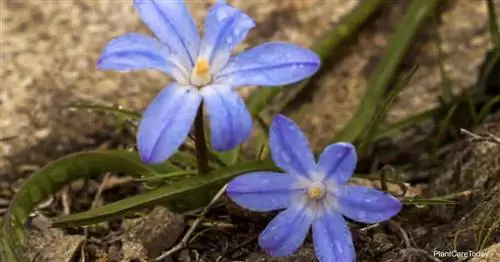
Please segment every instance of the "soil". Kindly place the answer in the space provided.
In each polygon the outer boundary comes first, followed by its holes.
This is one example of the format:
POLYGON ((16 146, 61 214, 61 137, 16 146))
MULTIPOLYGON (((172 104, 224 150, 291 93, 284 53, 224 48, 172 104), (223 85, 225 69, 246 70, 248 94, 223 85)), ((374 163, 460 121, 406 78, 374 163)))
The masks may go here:
MULTIPOLYGON (((63 105, 82 100, 99 103, 119 105, 140 111, 170 79, 161 73, 149 71, 122 73, 96 71, 95 64, 102 48, 112 38, 128 31, 149 32, 135 13, 129 1, 41 1, 8 1, 1 1, 1 44, 0 151, 0 215, 17 187, 26 177, 49 162, 69 153, 92 149, 129 148, 134 147, 134 135, 130 130, 116 131, 116 121, 112 116, 91 112, 66 110, 63 105)), ((370 228, 353 222, 351 228, 359 261, 447 261, 456 260, 432 254, 437 251, 490 249, 498 253, 499 229, 500 192, 498 175, 500 171, 500 146, 490 142, 471 141, 462 137, 457 141, 451 141, 443 147, 443 160, 431 170, 427 165, 404 172, 403 177, 419 180, 407 185, 427 198, 471 190, 455 206, 408 207, 392 222, 370 228)), ((455 94, 474 88, 486 53, 491 46, 487 24, 487 11, 485 1, 455 0, 442 5, 435 23, 429 22, 417 37, 401 68, 403 72, 415 64, 421 65, 410 85, 397 99, 387 118, 387 122, 394 122, 438 105, 441 83, 435 37, 441 38, 443 53, 441 59, 455 94)), ((363 96, 368 80, 409 1, 391 1, 347 44, 315 85, 286 111, 306 132, 315 150, 319 151, 353 115, 363 96)), ((225 198, 210 211, 207 217, 218 224, 205 223, 197 229, 198 237, 185 249, 173 256, 174 261, 313 261, 314 252, 310 240, 294 256, 286 258, 270 258, 259 249, 256 243, 257 235, 274 215, 248 212, 237 207, 225 198)), ((359 1, 308 0, 300 1, 250 1, 236 0, 229 3, 248 13, 258 24, 238 51, 269 40, 288 41, 309 47, 354 8, 359 1)), ((132 218, 98 225, 87 230, 71 229, 39 235, 47 244, 47 238, 79 241, 86 232, 86 242, 72 245, 77 252, 67 257, 68 261, 79 261, 82 249, 88 261, 121 261, 126 253, 132 259, 146 259, 160 251, 143 249, 149 245, 127 238, 127 225, 149 221, 147 215, 142 218, 132 218)), ((70 213, 88 209, 102 181, 102 177, 88 185, 72 185, 70 213)), ((181 218, 169 212, 156 220, 177 221, 176 226, 159 230, 158 236, 168 235, 168 247, 182 237, 182 228, 193 221, 194 216, 188 215, 181 218)), ((118 183, 103 192, 101 204, 111 202, 144 189, 137 183, 118 183)), ((496 113, 483 125, 472 131, 500 136, 500 114, 496 113)), ((190 9, 200 24, 211 1, 188 1, 190 9)), ((60 191, 43 213, 47 215, 59 215, 63 210, 60 191)), ((368 155, 362 169, 378 168, 381 164, 368 155)), ((34 245, 26 252, 41 252, 47 247, 34 245)), ((246 97, 255 88, 249 87, 240 91, 246 97)), ((286 91, 276 98, 277 102, 290 93, 286 91)), ((395 140, 408 148, 407 140, 395 140)), ((500 14, 500 3, 495 1, 497 10, 500 14)), ((274 113, 271 105, 267 117, 274 113)), ((169 248, 161 244, 162 251, 169 248)))

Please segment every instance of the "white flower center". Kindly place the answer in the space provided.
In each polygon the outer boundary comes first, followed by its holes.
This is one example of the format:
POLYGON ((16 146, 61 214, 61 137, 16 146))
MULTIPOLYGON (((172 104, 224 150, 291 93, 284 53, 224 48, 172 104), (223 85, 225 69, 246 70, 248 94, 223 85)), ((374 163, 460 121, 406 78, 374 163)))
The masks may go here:
POLYGON ((210 83, 212 79, 212 76, 210 72, 210 66, 207 60, 203 58, 198 58, 195 66, 190 77, 190 81, 192 85, 199 87, 205 86, 206 85, 210 83))
POLYGON ((310 200, 318 200, 322 199, 325 195, 326 190, 325 185, 321 182, 317 181, 312 183, 308 186, 307 193, 307 195, 310 200))

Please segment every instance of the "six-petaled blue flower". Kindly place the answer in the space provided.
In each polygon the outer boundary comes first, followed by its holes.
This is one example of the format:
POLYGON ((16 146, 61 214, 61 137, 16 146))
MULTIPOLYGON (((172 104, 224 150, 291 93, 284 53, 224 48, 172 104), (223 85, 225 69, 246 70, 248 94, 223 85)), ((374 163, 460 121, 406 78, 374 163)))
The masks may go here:
POLYGON ((268 225, 259 237, 259 245, 272 256, 284 256, 292 254, 302 245, 312 224, 314 246, 318 257, 321 262, 355 261, 355 253, 349 228, 342 215, 359 222, 376 223, 389 219, 398 213, 402 206, 400 201, 391 195, 375 189, 346 184, 354 171, 357 160, 355 149, 350 143, 336 143, 329 146, 322 152, 317 163, 309 147, 308 141, 295 123, 283 116, 275 116, 270 131, 270 143, 272 159, 279 168, 283 169, 286 173, 260 172, 251 173, 237 177, 228 184, 227 193, 237 204, 254 211, 269 211, 283 209, 268 225))
POLYGON ((245 141, 251 132, 252 119, 241 97, 235 92, 236 88, 247 85, 277 86, 293 83, 310 76, 318 70, 320 62, 319 57, 310 50, 287 43, 273 42, 260 45, 231 58, 231 52, 236 45, 243 41, 250 29, 254 27, 254 22, 249 16, 237 9, 228 5, 223 1, 219 1, 211 7, 205 21, 203 38, 201 38, 197 27, 184 2, 179 0, 135 0, 134 6, 144 23, 148 26, 158 39, 139 33, 128 33, 111 40, 105 48, 98 62, 98 68, 122 71, 145 69, 155 69, 160 70, 171 76, 176 81, 163 89, 146 109, 140 122, 137 137, 138 150, 143 161, 147 163, 159 163, 170 157, 184 141, 190 131, 199 107, 203 103, 207 109, 211 131, 211 142, 214 149, 220 151, 228 150, 245 141))

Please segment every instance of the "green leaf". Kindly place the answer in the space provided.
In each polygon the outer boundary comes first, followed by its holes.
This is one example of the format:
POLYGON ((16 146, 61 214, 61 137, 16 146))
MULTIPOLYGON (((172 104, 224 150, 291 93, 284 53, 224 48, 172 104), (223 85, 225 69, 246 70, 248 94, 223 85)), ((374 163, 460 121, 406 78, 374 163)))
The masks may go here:
POLYGON ((136 179, 134 180, 138 181, 147 182, 161 180, 167 180, 172 178, 176 178, 186 176, 193 175, 197 174, 197 171, 193 170, 189 170, 185 171, 181 170, 182 171, 178 171, 164 174, 160 174, 153 176, 149 176, 136 179))
POLYGON ((107 113, 115 114, 115 115, 133 119, 134 120, 140 120, 141 116, 141 114, 137 112, 127 110, 123 109, 118 106, 111 106, 99 105, 90 103, 86 103, 78 102, 80 103, 75 103, 67 105, 64 107, 71 109, 85 109, 95 111, 99 111, 107 113))
POLYGON ((238 145, 238 146, 232 149, 227 151, 214 153, 218 158, 219 159, 227 165, 231 165, 237 163, 240 157, 240 153, 242 145, 238 145))
POLYGON ((420 26, 427 16, 432 13, 435 9, 439 0, 427 0, 425 1, 412 1, 407 11, 395 33, 388 45, 387 51, 370 77, 368 87, 363 99, 354 116, 339 134, 335 137, 333 142, 339 141, 352 142, 358 139, 373 117, 376 111, 377 106, 381 103, 388 87, 390 83, 396 74, 398 67, 410 45, 412 40, 420 26))
POLYGON ((174 163, 180 163, 188 167, 197 167, 197 162, 196 157, 193 156, 193 154, 187 152, 181 151, 180 151, 171 156, 172 157, 168 160, 174 163))
POLYGON ((374 143, 383 139, 389 138, 412 126, 430 119, 440 111, 440 108, 434 108, 425 111, 421 113, 414 115, 395 123, 386 126, 382 126, 380 131, 374 136, 371 142, 374 143))
POLYGON ((385 118, 389 109, 392 104, 394 100, 400 93, 403 89, 407 87, 413 75, 415 74, 418 67, 416 65, 409 73, 405 75, 397 86, 391 92, 383 102, 379 109, 376 111, 375 115, 372 120, 368 124, 366 133, 358 149, 359 152, 362 153, 368 148, 375 135, 378 131, 379 127, 381 123, 385 118))
POLYGON ((495 96, 484 105, 479 112, 477 118, 477 122, 474 124, 478 124, 482 122, 486 117, 493 107, 495 105, 500 103, 500 94, 496 96, 495 96))
POLYGON ((422 206, 429 205, 435 205, 452 204, 456 204, 456 202, 451 200, 444 199, 438 198, 432 198, 428 199, 420 198, 402 198, 401 201, 403 204, 410 205, 422 206))
POLYGON ((103 206, 83 212, 61 217, 55 220, 53 226, 57 227, 80 226, 92 224, 122 216, 128 213, 145 207, 149 207, 160 204, 166 205, 169 209, 175 212, 185 212, 205 206, 223 185, 233 178, 240 174, 245 173, 259 171, 280 171, 271 161, 253 161, 225 167, 202 176, 191 177, 169 185, 163 186, 153 190, 103 206))
POLYGON ((438 133, 437 134, 435 139, 434 140, 432 145, 431 156, 432 161, 435 161, 436 159, 437 150, 442 143, 449 131, 453 123, 452 124, 453 117, 458 107, 458 102, 454 102, 448 110, 444 118, 439 123, 438 133))
POLYGON ((140 159, 136 152, 118 150, 109 152, 95 151, 72 154, 55 161, 49 164, 29 177, 14 196, 5 215, 4 223, 2 229, 4 252, 2 251, 3 261, 26 261, 18 247, 23 244, 24 238, 24 225, 27 221, 29 214, 38 203, 55 193, 65 185, 77 179, 88 178, 106 172, 110 172, 125 173, 136 177, 156 175, 166 172, 174 172, 177 170, 166 164, 150 166, 142 164, 140 159))

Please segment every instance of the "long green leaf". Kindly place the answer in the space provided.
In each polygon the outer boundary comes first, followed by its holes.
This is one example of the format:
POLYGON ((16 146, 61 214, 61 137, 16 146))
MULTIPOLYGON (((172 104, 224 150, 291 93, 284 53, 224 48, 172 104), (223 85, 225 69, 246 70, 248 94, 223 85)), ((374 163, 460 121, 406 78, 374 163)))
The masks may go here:
POLYGON ((403 130, 422 122, 430 119, 440 111, 440 107, 436 108, 433 108, 412 116, 404 119, 398 122, 386 126, 382 126, 380 131, 374 136, 371 142, 374 143, 383 139, 389 138, 399 133, 403 130))
POLYGON ((493 107, 495 105, 500 103, 500 94, 494 97, 483 106, 480 110, 478 114, 476 125, 482 122, 486 117, 490 111, 493 107))
POLYGON ((442 143, 446 136, 449 132, 452 125, 452 120, 459 105, 457 102, 452 104, 446 113, 446 114, 440 123, 438 128, 436 137, 433 142, 431 152, 431 157, 432 161, 435 161, 437 156, 436 156, 438 148, 442 143))
POLYGON ((421 24, 430 13, 434 11, 439 0, 429 0, 423 1, 413 0, 394 35, 388 45, 387 51, 383 57, 370 78, 367 90, 354 116, 339 134, 335 137, 333 142, 340 141, 344 141, 351 142, 357 140, 363 131, 367 126, 375 114, 377 106, 380 104, 389 85, 397 72, 398 67, 410 45, 412 40, 421 24))
POLYGON ((18 248, 23 244, 24 238, 24 225, 28 218, 29 214, 38 203, 44 199, 55 193, 65 185, 77 179, 88 178, 106 172, 116 172, 125 173, 139 177, 144 176, 149 176, 167 172, 176 172, 168 165, 159 165, 149 166, 142 164, 136 152, 123 151, 122 150, 105 152, 95 151, 69 155, 51 163, 32 175, 29 179, 27 179, 13 198, 6 213, 2 230, 3 239, 2 240, 4 251, 2 255, 4 259, 1 261, 26 261, 18 248))
POLYGON ((385 118, 390 107, 395 99, 405 87, 407 87, 412 77, 415 73, 418 67, 416 65, 410 72, 406 74, 397 86, 391 92, 383 102, 376 112, 373 118, 369 123, 365 136, 358 149, 361 153, 365 151, 371 143, 372 139, 378 131, 381 123, 385 118))
MULTIPOLYGON (((381 0, 366 0, 362 2, 336 26, 328 33, 325 38, 317 42, 311 49, 318 54, 322 61, 324 61, 334 54, 340 45, 342 43, 358 30, 361 26, 381 5, 385 1, 381 0)), ((282 91, 282 88, 261 88, 254 92, 247 103, 251 115, 255 117, 260 114, 265 107, 270 103, 272 98, 282 91)), ((307 79, 298 84, 296 93, 305 87, 307 83, 310 79, 307 79)))
POLYGON ((184 212, 205 206, 212 198, 215 193, 227 182, 238 175, 244 173, 269 170, 270 171, 279 171, 271 161, 253 161, 230 166, 214 171, 207 175, 193 177, 168 185, 100 207, 83 212, 61 217, 54 221, 53 226, 58 227, 79 226, 92 224, 121 216, 132 211, 146 207, 150 207, 159 204, 163 204, 169 207, 169 209, 175 212, 184 212))
POLYGON ((405 198, 401 199, 401 201, 403 204, 410 205, 418 205, 416 206, 425 205, 431 205, 456 204, 456 202, 454 201, 445 199, 437 198, 424 199, 422 198, 405 198))

